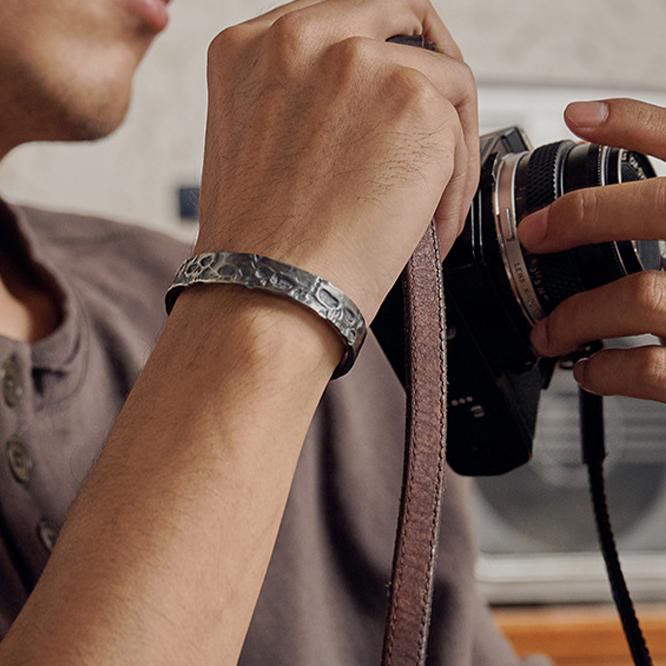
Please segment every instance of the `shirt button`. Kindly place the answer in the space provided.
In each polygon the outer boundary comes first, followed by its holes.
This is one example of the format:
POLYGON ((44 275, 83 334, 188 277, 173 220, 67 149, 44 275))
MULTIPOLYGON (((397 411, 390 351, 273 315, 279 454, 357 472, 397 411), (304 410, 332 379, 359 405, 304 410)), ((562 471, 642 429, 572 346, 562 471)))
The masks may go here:
POLYGON ((49 553, 53 550, 57 539, 58 533, 56 529, 51 524, 46 521, 40 521, 37 531, 41 542, 49 553))
POLYGON ((20 400, 23 394, 23 388, 17 364, 13 359, 7 359, 2 366, 2 388, 5 402, 10 407, 15 407, 20 400))
POLYGON ((7 453, 10 469, 15 479, 19 482, 25 484, 30 481, 33 463, 24 445, 16 439, 10 439, 7 443, 7 453))

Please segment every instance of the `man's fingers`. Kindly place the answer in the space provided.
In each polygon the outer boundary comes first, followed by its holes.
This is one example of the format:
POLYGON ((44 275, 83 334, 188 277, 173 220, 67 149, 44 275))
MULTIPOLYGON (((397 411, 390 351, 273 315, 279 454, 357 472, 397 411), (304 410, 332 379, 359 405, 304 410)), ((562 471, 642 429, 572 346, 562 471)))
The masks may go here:
MULTIPOLYGON (((473 75, 468 66, 455 59, 443 54, 409 46, 389 42, 385 43, 371 40, 360 40, 360 44, 375 50, 377 57, 389 62, 415 69, 426 75, 439 91, 444 96, 456 107, 472 101, 471 97, 475 97, 475 83, 473 75)), ((470 114, 469 122, 472 127, 478 127, 478 119, 470 114)))
MULTIPOLYGON (((442 124, 450 123, 452 116, 459 123, 453 160, 454 170, 435 214, 441 251, 447 253, 462 227, 473 195, 478 185, 479 165, 478 121, 476 98, 476 87, 473 75, 467 65, 443 54, 392 43, 385 43, 363 38, 353 38, 346 41, 350 48, 366 49, 379 62, 390 63, 415 70, 425 77, 440 95, 441 99, 433 98, 433 108, 441 109, 442 124)), ((415 141, 414 152, 422 151, 430 141, 424 136, 424 146, 415 141)), ((442 169, 447 169, 448 165, 442 164, 442 169)))
POLYGON ((463 132, 460 131, 459 139, 456 143, 453 161, 453 172, 446 187, 444 195, 440 201, 434 216, 440 245, 440 253, 442 257, 447 254, 461 231, 469 204, 467 193, 470 172, 469 167, 470 161, 467 146, 465 142, 463 132))
POLYGON ((378 55, 397 64, 411 67, 426 75, 442 96, 449 100, 457 110, 463 131, 465 146, 465 176, 461 184, 460 210, 458 213, 464 222, 469 205, 478 185, 480 162, 478 113, 476 87, 474 75, 466 64, 443 54, 397 44, 388 43, 379 46, 378 55))
POLYGON ((534 327, 531 338, 534 348, 541 356, 554 357, 568 353, 589 342, 597 340, 650 333, 659 337, 666 337, 666 274, 658 271, 642 271, 598 288, 577 294, 561 303, 550 315, 534 327))
POLYGON ((650 240, 666 238, 666 177, 609 186, 584 189, 568 193, 549 206, 523 219, 519 226, 519 239, 528 250, 534 252, 555 252, 578 246, 615 240, 650 240))
POLYGON ((292 22, 305 31, 310 26, 315 34, 312 35, 313 43, 318 43, 323 48, 350 37, 365 37, 383 41, 398 34, 411 35, 423 35, 423 12, 414 10, 411 3, 403 3, 392 0, 367 0, 363 3, 356 0, 323 0, 319 2, 312 2, 308 0, 297 1, 276 9, 267 15, 253 19, 254 23, 268 28, 286 20, 292 22))
POLYGON ((246 23, 268 28, 288 16, 305 29, 311 24, 316 32, 312 39, 320 40, 322 48, 349 37, 367 37, 382 41, 399 34, 408 35, 423 35, 430 41, 435 43, 439 51, 458 60, 462 60, 462 54, 438 15, 429 0, 294 0, 246 23))
POLYGON ((610 349, 601 351, 575 365, 574 375, 579 384, 588 391, 600 395, 620 395, 637 398, 666 402, 666 348, 659 346, 644 346, 625 350, 610 349))
MULTIPOLYGON (((464 145, 456 149, 455 172, 447 187, 445 196, 436 214, 442 249, 446 248, 450 233, 457 234, 465 220, 471 200, 478 186, 479 170, 479 133, 476 86, 473 74, 466 64, 444 54, 423 49, 361 37, 353 37, 336 44, 335 49, 344 46, 353 51, 362 52, 379 63, 391 63, 416 70, 428 79, 442 97, 442 122, 446 121, 449 115, 443 102, 448 101, 455 109, 459 117, 464 145), (444 229, 443 226, 451 226, 451 231, 444 229)), ((420 150, 419 144, 415 143, 414 152, 420 150)))
POLYGON ((304 8, 327 1, 325 0, 294 0, 280 5, 267 12, 246 21, 245 24, 263 27, 265 29, 269 27, 280 18, 285 15, 304 8))
POLYGON ((465 61, 462 52, 450 33, 439 14, 428 1, 424 4, 425 10, 422 21, 423 29, 423 33, 430 41, 435 43, 439 51, 461 62, 465 61))
MULTIPOLYGON (((648 181, 622 184, 603 188, 592 188, 567 194, 549 207, 530 215, 521 222, 519 229, 520 241, 532 252, 552 252, 586 244, 614 240, 665 239, 666 182, 662 179, 653 179, 648 181)), ((666 159, 666 108, 628 99, 610 99, 597 102, 583 102, 570 104, 565 113, 567 124, 576 134, 592 142, 638 151, 666 159)))
POLYGON ((572 131, 579 136, 591 142, 642 152, 666 160, 666 108, 630 99, 609 99, 596 102, 577 102, 569 105, 565 112, 565 120, 572 131))

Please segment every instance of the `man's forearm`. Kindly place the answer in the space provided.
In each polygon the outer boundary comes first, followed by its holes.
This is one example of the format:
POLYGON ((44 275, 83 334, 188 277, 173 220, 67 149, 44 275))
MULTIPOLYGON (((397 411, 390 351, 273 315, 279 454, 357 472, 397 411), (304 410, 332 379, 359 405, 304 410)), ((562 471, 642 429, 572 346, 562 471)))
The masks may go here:
POLYGON ((45 572, 0 649, 1 663, 78 664, 138 663, 149 664, 236 663, 271 554, 303 440, 322 393, 343 349, 325 323, 295 304, 258 292, 250 293, 238 287, 198 287, 183 293, 156 347, 122 411, 100 457, 73 506, 45 572))

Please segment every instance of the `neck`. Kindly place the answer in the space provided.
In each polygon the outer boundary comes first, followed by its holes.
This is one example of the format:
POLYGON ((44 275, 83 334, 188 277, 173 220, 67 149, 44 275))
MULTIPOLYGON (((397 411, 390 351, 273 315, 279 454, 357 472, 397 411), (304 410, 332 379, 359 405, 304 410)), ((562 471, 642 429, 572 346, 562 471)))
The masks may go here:
POLYGON ((31 275, 28 268, 19 265, 16 258, 0 252, 0 336, 28 343, 34 343, 54 331, 60 320, 59 308, 52 294, 35 275, 31 275))
MULTIPOLYGON (((60 312, 54 295, 29 265, 24 262, 10 249, 3 254, 3 244, 7 249, 7 244, 0 243, 0 336, 28 343, 33 343, 46 336, 56 328, 60 321, 60 312)), ((0 162, 14 149, 23 142, 7 131, 13 126, 12 122, 6 122, 0 132, 0 162)))

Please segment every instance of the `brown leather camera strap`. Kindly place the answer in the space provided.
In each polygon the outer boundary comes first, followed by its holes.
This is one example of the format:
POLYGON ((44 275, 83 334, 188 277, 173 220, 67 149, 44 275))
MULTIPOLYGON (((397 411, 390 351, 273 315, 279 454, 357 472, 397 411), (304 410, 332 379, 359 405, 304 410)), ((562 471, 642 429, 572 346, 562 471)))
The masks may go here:
POLYGON ((401 666, 425 663, 431 612, 434 568, 437 554, 441 499, 446 456, 446 332, 441 263, 435 225, 433 221, 402 274, 406 367, 407 413, 404 471, 382 662, 384 666, 401 666))

